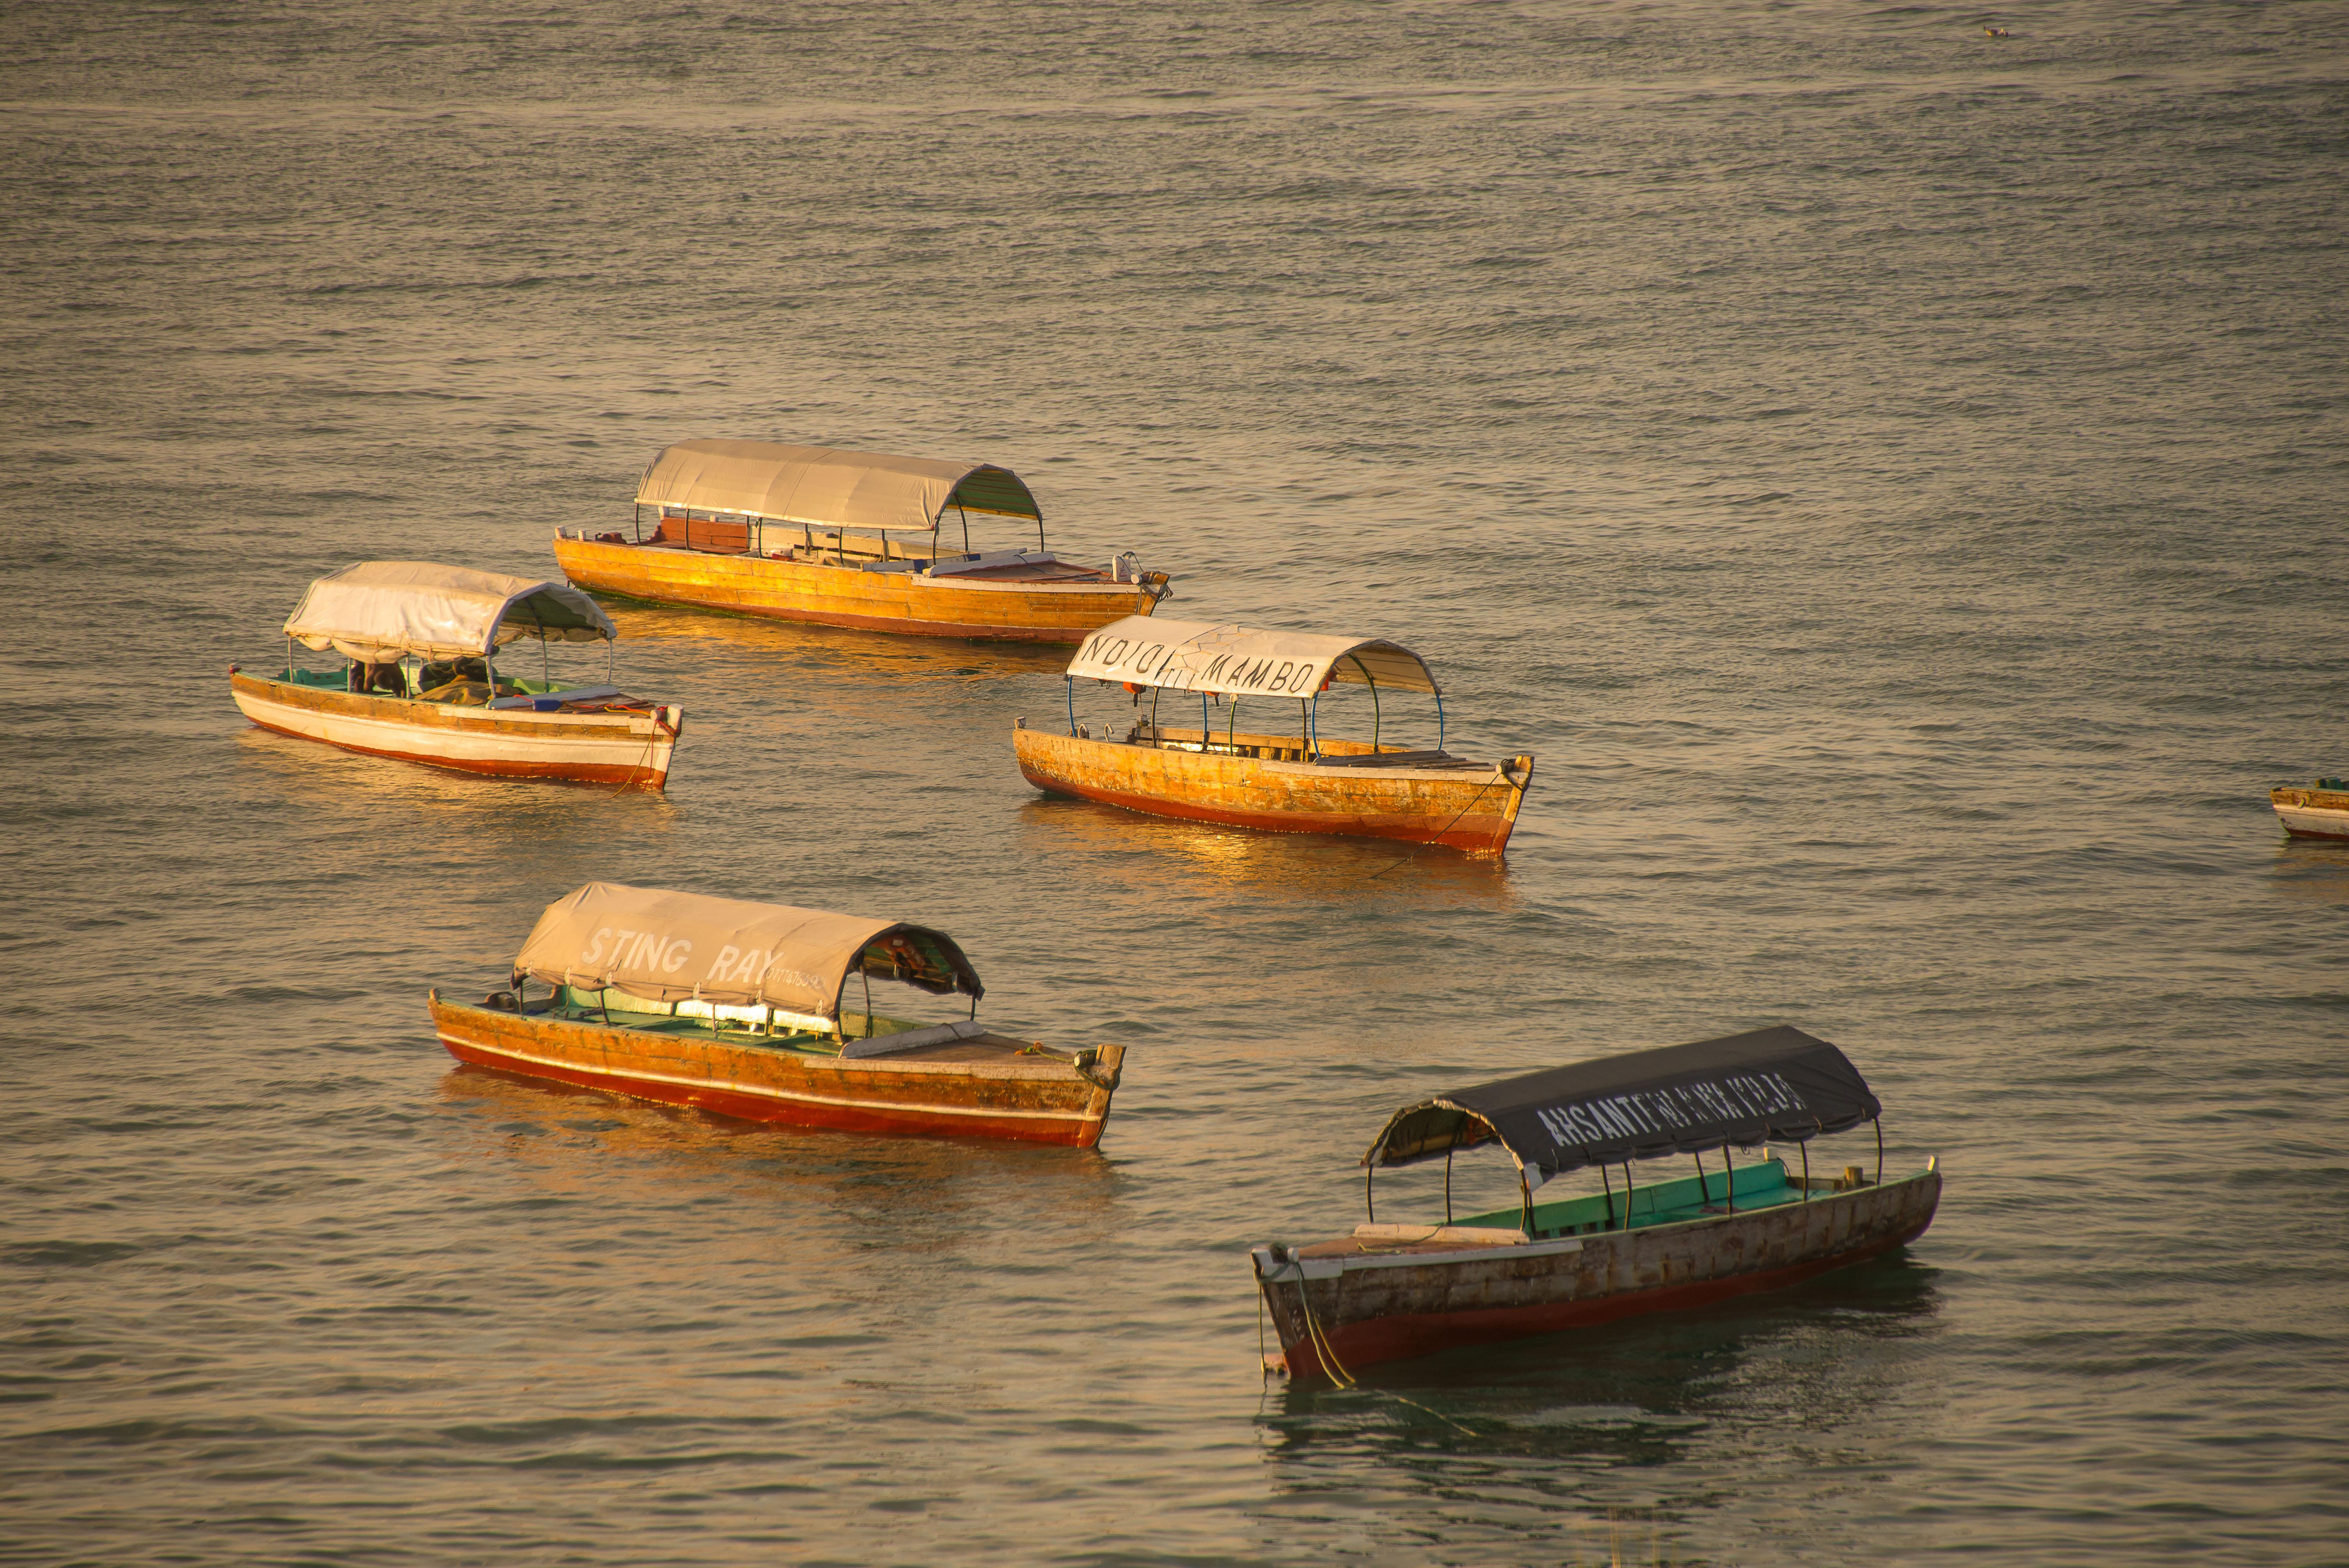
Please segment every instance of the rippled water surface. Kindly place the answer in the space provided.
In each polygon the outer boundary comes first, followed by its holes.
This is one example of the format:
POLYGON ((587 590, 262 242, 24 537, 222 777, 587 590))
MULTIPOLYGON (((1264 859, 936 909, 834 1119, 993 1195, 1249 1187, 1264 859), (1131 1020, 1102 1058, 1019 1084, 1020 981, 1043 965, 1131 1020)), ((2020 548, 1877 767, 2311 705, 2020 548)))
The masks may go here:
POLYGON ((0 436, 17 521, 0 687, 8 696, 7 1136, 0 1158, 0 1561, 33 1563, 1301 1563, 2339 1562, 2349 1526, 2347 847, 2285 842, 2265 790, 2349 767, 2344 281, 2349 18, 2338 6, 1513 5, 614 6, 14 5, 0 12, 0 436), (624 606, 624 669, 689 716, 667 798, 468 781, 266 736, 233 712, 224 666, 263 663, 307 580, 366 556, 547 572, 554 527, 614 524, 663 442, 719 433, 991 459, 1030 480, 1060 543, 1174 569, 1180 614, 1396 634, 1445 677, 1454 749, 1538 755, 1539 777, 1506 862, 1169 823, 1035 796, 1009 765, 1010 723, 1061 707, 1054 654, 907 642, 624 606), (1263 1385, 1246 1246, 1351 1223, 1361 1146, 1404 1099, 1516 1069, 1784 1021, 1841 1043, 1885 1096, 1893 1164, 1942 1158, 1941 1218, 1907 1254, 1745 1304, 1382 1368, 1351 1394, 1263 1385), (917 917, 963 938, 1006 1027, 1130 1046, 1126 1084, 1098 1152, 869 1140, 748 1126, 455 1068, 425 1025, 425 988, 487 989, 546 902, 594 877, 917 917))

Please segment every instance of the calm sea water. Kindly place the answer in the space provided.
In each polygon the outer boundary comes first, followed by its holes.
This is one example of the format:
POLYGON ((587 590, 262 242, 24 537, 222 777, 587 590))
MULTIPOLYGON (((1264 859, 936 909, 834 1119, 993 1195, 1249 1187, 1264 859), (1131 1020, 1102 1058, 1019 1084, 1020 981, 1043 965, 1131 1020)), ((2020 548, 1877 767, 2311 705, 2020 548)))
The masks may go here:
POLYGON ((2348 849, 2284 842, 2265 790, 2349 767, 2344 280, 2349 14, 2337 6, 1575 5, 549 6, 14 5, 0 13, 0 448, 15 496, 6 692, 6 1136, 0 1168, 0 1561, 110 1563, 2339 1562, 2349 1559, 2348 849), (623 670, 689 716, 666 799, 471 782, 270 738, 238 719, 224 667, 276 657, 275 628, 312 576, 367 556, 548 572, 553 529, 624 520, 636 471, 668 439, 722 433, 992 459, 1031 480, 1058 542, 1176 571, 1175 613, 1396 634, 1444 675, 1454 750, 1537 753, 1540 776, 1506 863, 1182 826, 1034 796, 1009 764, 1011 721, 1061 711, 1058 657, 624 608, 623 670), (1785 1021, 1843 1044, 1885 1096, 1893 1164, 1942 1158, 1943 1214, 1907 1256, 1721 1309, 1389 1367, 1350 1394, 1263 1385, 1246 1246, 1351 1223, 1360 1148, 1402 1100, 1512 1070, 1785 1021), (917 917, 961 935, 1007 1027, 1131 1047, 1126 1085, 1098 1152, 866 1140, 750 1127, 454 1068, 425 1025, 424 989, 486 990, 546 902, 595 877, 917 917))

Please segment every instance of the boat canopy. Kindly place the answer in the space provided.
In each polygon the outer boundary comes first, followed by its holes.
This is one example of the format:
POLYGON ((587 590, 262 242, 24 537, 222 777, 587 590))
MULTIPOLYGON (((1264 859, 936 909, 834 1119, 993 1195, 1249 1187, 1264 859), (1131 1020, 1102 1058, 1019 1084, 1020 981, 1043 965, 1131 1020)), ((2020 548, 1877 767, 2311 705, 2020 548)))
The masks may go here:
POLYGON ((1880 1115, 1880 1105, 1851 1062, 1832 1044, 1783 1026, 1716 1039, 1614 1056, 1456 1090, 1398 1111, 1362 1159, 1364 1166, 1411 1164, 1497 1139, 1523 1168, 1537 1168, 1547 1178, 1587 1166, 1777 1140, 1797 1142, 1848 1129, 1880 1115))
POLYGON ((1023 481, 1009 469, 987 463, 901 457, 749 440, 696 439, 672 444, 661 451, 641 479, 636 502, 827 527, 931 531, 948 507, 1040 521, 1040 509, 1023 481))
POLYGON ((983 995, 983 985, 956 942, 937 931, 889 920, 616 883, 591 882, 546 908, 512 965, 516 985, 526 976, 590 991, 613 986, 664 1003, 694 998, 724 1006, 766 1006, 836 1026, 844 979, 853 972, 898 981, 935 994, 983 995))
POLYGON ((1179 690, 1308 698, 1332 680, 1441 696, 1433 673, 1420 655, 1392 641, 1247 628, 1237 624, 1191 622, 1155 616, 1127 616, 1088 636, 1069 665, 1067 676, 1179 690))
POLYGON ((389 662, 407 655, 440 659, 487 656, 498 646, 526 635, 565 641, 609 640, 617 637, 616 625, 587 594, 564 583, 416 562, 365 562, 316 580, 285 625, 285 634, 315 651, 336 650, 362 662, 389 662))

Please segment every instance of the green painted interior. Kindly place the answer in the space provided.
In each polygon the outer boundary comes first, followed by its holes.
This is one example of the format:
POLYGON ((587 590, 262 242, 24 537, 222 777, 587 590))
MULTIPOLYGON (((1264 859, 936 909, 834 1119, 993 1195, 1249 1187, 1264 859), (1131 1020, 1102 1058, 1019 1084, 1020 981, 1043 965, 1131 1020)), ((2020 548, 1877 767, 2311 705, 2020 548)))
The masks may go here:
MULTIPOLYGON (((1687 1177, 1632 1187, 1629 1197, 1630 1223, 1625 1226, 1626 1195, 1619 1185, 1613 1193, 1613 1223, 1609 1223, 1609 1198, 1603 1193, 1535 1205, 1535 1234, 1537 1239, 1681 1222, 1726 1212, 1732 1182, 1717 1159, 1708 1161, 1702 1189, 1693 1170, 1687 1177)), ((1788 1184, 1784 1161, 1775 1158, 1734 1169, 1734 1204, 1738 1212, 1801 1201, 1801 1190, 1788 1184)), ((1521 1205, 1454 1220, 1461 1226, 1517 1229, 1523 1221, 1521 1205)))

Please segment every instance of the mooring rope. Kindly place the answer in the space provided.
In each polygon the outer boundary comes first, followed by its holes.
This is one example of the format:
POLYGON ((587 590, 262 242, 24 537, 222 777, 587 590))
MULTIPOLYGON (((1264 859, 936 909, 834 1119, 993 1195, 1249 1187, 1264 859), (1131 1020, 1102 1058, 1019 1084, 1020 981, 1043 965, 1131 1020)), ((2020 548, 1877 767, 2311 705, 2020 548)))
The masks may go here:
MULTIPOLYGON (((1333 1383, 1341 1389, 1381 1394, 1445 1423, 1465 1435, 1475 1436, 1474 1429, 1404 1396, 1383 1389, 1361 1389, 1357 1379, 1343 1366, 1312 1309, 1301 1269, 1298 1282, 1300 1301, 1309 1340, 1324 1369, 1331 1374, 1333 1383)), ((1259 1323, 1261 1356, 1261 1317, 1259 1323)))
POLYGON ((1486 780, 1437 835, 1417 850, 1375 872, 1371 873, 1362 880, 1373 880, 1414 860, 1442 839, 1477 802, 1485 792, 1503 779, 1497 775, 1495 779, 1486 780))

